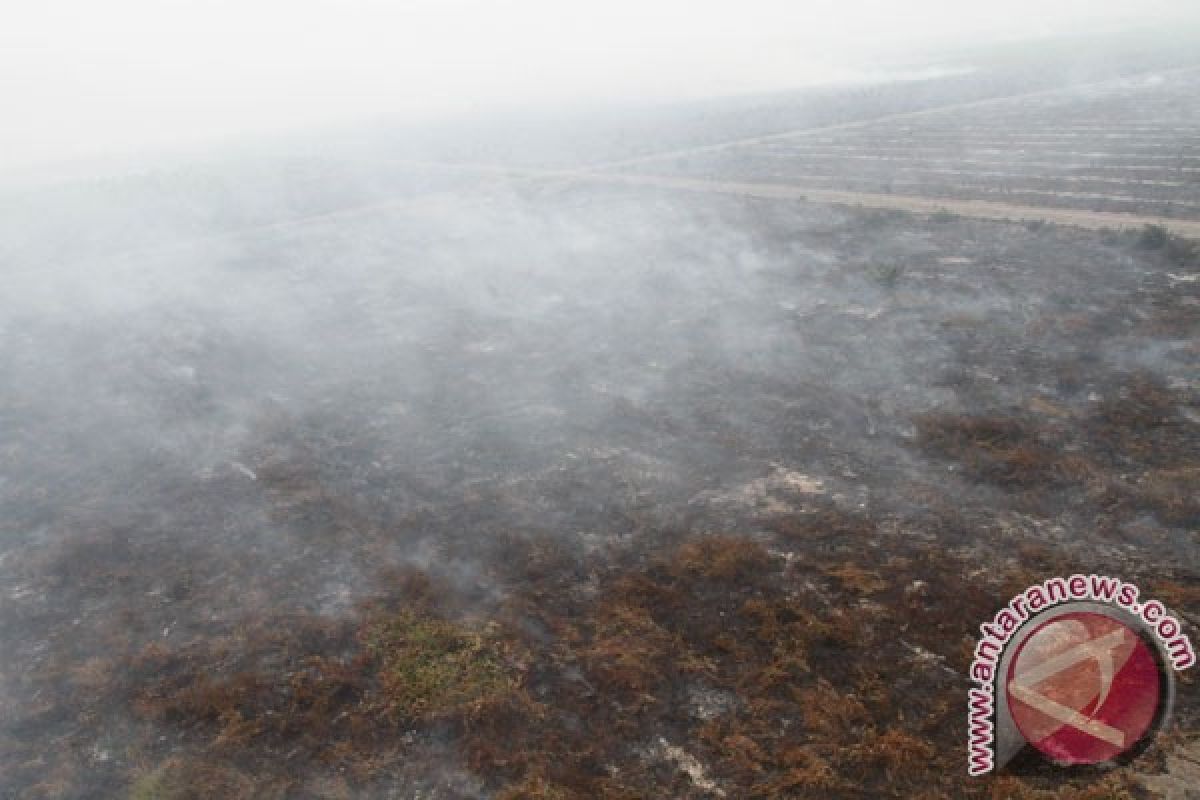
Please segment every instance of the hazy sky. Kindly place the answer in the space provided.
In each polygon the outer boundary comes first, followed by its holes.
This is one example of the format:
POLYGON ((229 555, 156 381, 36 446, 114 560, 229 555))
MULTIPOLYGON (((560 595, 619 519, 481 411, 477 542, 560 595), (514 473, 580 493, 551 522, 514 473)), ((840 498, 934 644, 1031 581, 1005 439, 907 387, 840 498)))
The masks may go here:
POLYGON ((129 0, 11 3, 0 22, 0 169, 43 161, 194 141, 383 113, 424 115, 531 103, 684 97, 786 87, 850 78, 867 62, 942 43, 1114 28, 1133 19, 1142 24, 1199 15, 1197 0, 736 0, 600 0, 584 3, 561 0, 129 0))

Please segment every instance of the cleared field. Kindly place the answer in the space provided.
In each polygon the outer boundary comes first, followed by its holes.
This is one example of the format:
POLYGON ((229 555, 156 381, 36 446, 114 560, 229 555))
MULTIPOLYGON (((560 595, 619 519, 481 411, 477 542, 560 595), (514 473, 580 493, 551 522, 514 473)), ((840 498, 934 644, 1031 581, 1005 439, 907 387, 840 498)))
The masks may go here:
MULTIPOLYGON (((1194 219, 1200 214, 1200 71, 1190 70, 1082 88, 884 118, 871 122, 787 134, 637 160, 637 171, 725 180, 786 183, 799 186, 871 193, 886 193, 1194 219)), ((629 171, 635 164, 611 165, 629 171)))

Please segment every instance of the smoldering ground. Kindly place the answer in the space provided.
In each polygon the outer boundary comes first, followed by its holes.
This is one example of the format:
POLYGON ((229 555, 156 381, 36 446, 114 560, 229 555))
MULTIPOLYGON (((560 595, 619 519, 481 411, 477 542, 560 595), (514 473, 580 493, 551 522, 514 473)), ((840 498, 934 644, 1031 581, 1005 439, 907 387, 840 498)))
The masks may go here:
MULTIPOLYGON (((223 188, 156 215, 102 190, 103 221, 88 212, 13 229, 0 314, 3 546, 0 562, 0 786, 13 797, 362 796, 781 796, 958 787, 959 680, 973 630, 1017 583, 1047 570, 1117 570, 1183 605, 1195 601, 1197 404, 1195 364, 1196 284, 1173 282, 1178 266, 1136 236, 1097 233, 549 181, 478 181, 419 173, 407 198, 348 183, 366 211, 326 216, 275 180, 244 182, 232 225, 223 188), (88 236, 71 241, 69 220, 89 220, 88 236)), ((1004 785, 1014 794, 1045 781, 1036 771, 1004 785)), ((1106 791, 1141 780, 1128 770, 1105 777, 1106 791)))

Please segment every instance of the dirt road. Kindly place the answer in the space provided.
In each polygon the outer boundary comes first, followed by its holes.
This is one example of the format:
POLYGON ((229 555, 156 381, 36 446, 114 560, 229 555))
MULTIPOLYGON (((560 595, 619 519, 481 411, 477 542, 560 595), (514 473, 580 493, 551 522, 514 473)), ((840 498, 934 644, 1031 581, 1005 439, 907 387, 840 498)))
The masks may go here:
POLYGON ((405 162, 408 166, 471 172, 482 175, 520 180, 542 180, 638 186, 694 192, 703 192, 759 198, 801 201, 920 213, 948 212, 971 218, 1020 221, 1035 220, 1093 230, 1139 228, 1145 225, 1159 225, 1180 236, 1200 239, 1200 221, 1154 216, 1013 204, 990 201, 848 191, 781 183, 728 181, 645 174, 602 172, 590 170, 544 170, 488 165, 405 162))
POLYGON ((785 184, 717 181, 664 176, 581 172, 570 174, 572 180, 603 183, 614 183, 698 192, 710 192, 764 198, 785 199, 922 213, 946 211, 966 217, 996 220, 1041 220, 1056 224, 1095 230, 1110 228, 1114 229, 1139 228, 1145 225, 1160 225, 1181 236, 1200 239, 1200 221, 1118 213, 1009 204, 1000 202, 847 191, 785 184))

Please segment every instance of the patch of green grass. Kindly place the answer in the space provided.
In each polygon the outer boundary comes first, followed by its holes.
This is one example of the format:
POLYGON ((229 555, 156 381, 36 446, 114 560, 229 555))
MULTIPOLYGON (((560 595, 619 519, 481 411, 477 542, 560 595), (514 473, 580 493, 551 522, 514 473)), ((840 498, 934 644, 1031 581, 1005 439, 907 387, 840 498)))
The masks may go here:
POLYGON ((127 800, 197 800, 220 797, 224 800, 278 800, 282 795, 279 786, 269 781, 257 784, 247 775, 227 765, 202 760, 194 761, 173 757, 163 762, 153 770, 143 774, 132 783, 127 796, 127 800))
POLYGON ((161 767, 140 777, 131 785, 128 796, 128 800, 170 800, 175 793, 172 789, 167 778, 165 767, 161 767))
POLYGON ((372 622, 364 631, 364 643, 379 665, 379 677, 385 712, 392 717, 409 720, 425 720, 470 715, 498 701, 516 688, 517 680, 506 664, 503 645, 495 638, 446 620, 406 610, 372 622))

